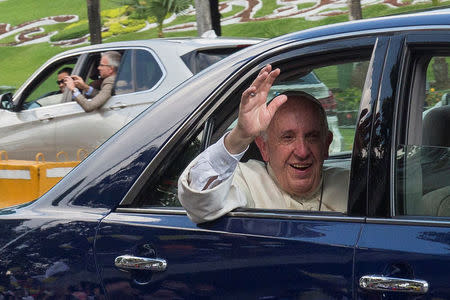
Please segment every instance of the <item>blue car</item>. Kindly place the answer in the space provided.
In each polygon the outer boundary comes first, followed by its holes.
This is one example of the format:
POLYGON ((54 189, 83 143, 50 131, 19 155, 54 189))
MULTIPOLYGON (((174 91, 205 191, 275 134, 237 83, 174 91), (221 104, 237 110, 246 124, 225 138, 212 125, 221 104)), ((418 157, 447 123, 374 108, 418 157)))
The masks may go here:
MULTIPOLYGON (((5 298, 64 299, 189 299, 450 299, 450 176, 449 105, 435 106, 449 88, 448 67, 450 59, 450 13, 399 16, 344 23, 292 33, 243 49, 193 77, 143 112, 92 153, 48 192, 34 202, 0 210, 0 292, 5 298), (346 213, 239 208, 214 221, 197 225, 188 218, 177 197, 177 179, 186 166, 198 153, 217 140, 235 123, 241 92, 248 87, 263 66, 269 64, 281 69, 280 83, 313 72, 332 92, 336 100, 339 129, 345 139, 341 152, 331 154, 325 164, 349 168, 350 175, 347 202, 346 213)), ((251 148, 245 156, 253 156, 251 148)))

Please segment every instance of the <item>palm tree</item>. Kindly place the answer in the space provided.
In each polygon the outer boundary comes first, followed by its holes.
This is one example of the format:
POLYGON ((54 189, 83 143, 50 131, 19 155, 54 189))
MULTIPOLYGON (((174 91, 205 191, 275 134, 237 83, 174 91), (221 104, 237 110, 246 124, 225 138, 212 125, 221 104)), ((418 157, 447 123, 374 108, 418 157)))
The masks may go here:
POLYGON ((179 13, 188 8, 191 3, 191 0, 130 0, 126 1, 123 1, 123 3, 130 6, 135 9, 138 16, 143 17, 154 17, 158 26, 158 36, 163 38, 163 22, 167 15, 171 13, 179 13))
POLYGON ((196 19, 198 36, 202 36, 203 34, 204 33, 212 29, 211 17, 210 4, 208 0, 195 0, 196 19))

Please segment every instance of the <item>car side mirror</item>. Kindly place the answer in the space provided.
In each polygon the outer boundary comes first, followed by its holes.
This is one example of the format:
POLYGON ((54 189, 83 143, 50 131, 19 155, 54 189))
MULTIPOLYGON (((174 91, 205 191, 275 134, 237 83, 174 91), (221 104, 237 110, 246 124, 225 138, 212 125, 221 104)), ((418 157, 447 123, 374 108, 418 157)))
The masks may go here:
POLYGON ((13 104, 12 97, 12 93, 9 92, 1 95, 0 96, 0 109, 12 110, 13 106, 14 106, 13 104))

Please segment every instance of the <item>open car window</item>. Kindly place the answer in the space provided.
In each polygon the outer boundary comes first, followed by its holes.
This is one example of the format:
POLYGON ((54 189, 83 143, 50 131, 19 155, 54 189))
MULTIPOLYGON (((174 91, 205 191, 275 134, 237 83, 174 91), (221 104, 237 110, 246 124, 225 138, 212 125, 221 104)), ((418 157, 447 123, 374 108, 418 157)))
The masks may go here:
MULTIPOLYGON (((334 158, 325 162, 326 166, 345 168, 349 171, 357 116, 363 87, 371 54, 372 48, 368 47, 359 51, 357 55, 348 54, 337 64, 335 58, 330 55, 314 57, 315 65, 302 65, 300 59, 278 62, 269 62, 281 69, 281 74, 271 89, 268 101, 284 91, 304 91, 316 97, 322 104, 326 112, 329 128, 334 134, 333 145, 330 152, 334 158)), ((246 82, 228 91, 227 99, 212 114, 207 123, 203 125, 203 130, 200 134, 196 133, 188 143, 176 150, 177 155, 171 153, 168 157, 164 167, 158 171, 158 179, 150 180, 144 189, 142 189, 135 203, 144 207, 181 207, 177 194, 177 186, 178 178, 186 167, 206 146, 215 142, 236 124, 240 98, 242 93, 251 83, 260 70, 258 69, 246 75, 246 82)), ((261 159, 255 145, 251 145, 242 160, 261 159)))
POLYGON ((66 58, 53 63, 42 71, 40 73, 33 81, 23 93, 20 100, 22 109, 29 109, 58 104, 64 102, 64 96, 59 89, 58 80, 58 72, 67 68, 73 70, 78 60, 78 56, 74 57, 66 58))
MULTIPOLYGON (((321 66, 317 68, 304 70, 299 69, 280 74, 271 89, 268 96, 268 102, 284 92, 293 91, 299 91, 307 93, 315 97, 322 104, 327 116, 328 128, 333 134, 333 140, 329 148, 330 155, 350 155, 353 145, 355 129, 364 81, 368 66, 368 60, 359 60, 335 65, 321 66)), ((228 128, 229 131, 236 125, 237 119, 228 128)))

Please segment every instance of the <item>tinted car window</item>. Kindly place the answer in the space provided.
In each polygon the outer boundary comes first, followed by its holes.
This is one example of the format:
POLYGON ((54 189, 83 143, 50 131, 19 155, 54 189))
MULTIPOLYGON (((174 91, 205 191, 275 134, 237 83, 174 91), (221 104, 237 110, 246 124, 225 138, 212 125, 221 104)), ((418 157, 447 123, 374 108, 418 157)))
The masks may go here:
POLYGON ((449 57, 438 57, 431 57, 422 74, 416 74, 415 78, 420 78, 422 89, 415 89, 421 96, 421 100, 414 103, 424 109, 412 109, 409 132, 410 137, 415 135, 415 139, 405 145, 401 144, 397 153, 397 207, 401 215, 436 216, 450 216, 450 137, 447 130, 450 125, 450 106, 448 102, 450 87, 447 77, 449 57))
POLYGON ((140 49, 135 50, 128 50, 123 57, 116 82, 115 93, 117 95, 140 91, 148 90, 152 88, 160 81, 163 76, 163 72, 155 57, 148 51, 140 49))
POLYGON ((199 51, 193 51, 185 54, 181 57, 185 64, 190 69, 193 74, 197 74, 204 69, 226 57, 235 52, 241 49, 237 47, 235 48, 214 49, 199 51))
POLYGON ((201 132, 200 134, 194 137, 183 149, 179 155, 171 161, 167 169, 161 177, 156 185, 156 188, 150 188, 145 192, 141 194, 141 201, 147 202, 149 199, 153 199, 151 206, 171 207, 180 207, 181 205, 178 199, 178 194, 177 183, 179 177, 183 171, 192 160, 194 158, 201 152, 202 134, 201 132))
POLYGON ((121 64, 119 68, 115 86, 115 94, 117 95, 130 93, 135 91, 134 85, 132 65, 132 57, 133 59, 132 51, 126 51, 122 57, 121 64))
POLYGON ((162 78, 163 74, 161 69, 153 56, 149 52, 142 50, 135 50, 136 56, 136 90, 139 91, 150 89, 162 78))

